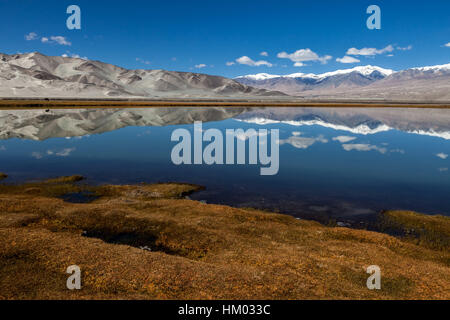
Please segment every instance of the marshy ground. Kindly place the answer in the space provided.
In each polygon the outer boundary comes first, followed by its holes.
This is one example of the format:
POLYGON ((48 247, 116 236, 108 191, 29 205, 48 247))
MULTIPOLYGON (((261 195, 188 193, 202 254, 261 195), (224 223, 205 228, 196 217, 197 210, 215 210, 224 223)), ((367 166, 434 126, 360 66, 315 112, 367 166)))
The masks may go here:
POLYGON ((240 209, 188 200, 185 196, 202 188, 195 185, 174 183, 156 184, 90 186, 83 183, 81 175, 19 185, 0 184, 0 299, 450 299, 450 218, 441 216, 426 216, 409 212, 384 212, 380 219, 380 227, 398 236, 368 231, 324 226, 316 222, 296 219, 290 216, 249 209, 240 209), (66 267, 76 264, 82 270, 82 290, 71 291, 66 288, 66 267), (366 267, 377 264, 382 269, 382 289, 373 291, 366 288, 366 267), (93 194, 91 203, 73 203, 62 200, 66 194, 93 194))

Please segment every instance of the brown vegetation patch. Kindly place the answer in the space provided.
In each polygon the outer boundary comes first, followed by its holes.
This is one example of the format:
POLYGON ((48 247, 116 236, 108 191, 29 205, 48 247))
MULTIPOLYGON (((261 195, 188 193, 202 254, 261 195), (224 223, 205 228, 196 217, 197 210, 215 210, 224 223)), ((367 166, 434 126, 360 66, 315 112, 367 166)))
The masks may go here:
POLYGON ((381 230, 401 236, 409 241, 435 249, 447 251, 450 247, 450 218, 442 215, 425 215, 408 211, 387 211, 380 214, 380 226, 381 230))
POLYGON ((80 184, 78 179, 64 179, 18 185, 0 185, 0 298, 5 299, 450 299, 450 250, 402 240, 385 234, 344 228, 333 228, 283 215, 251 209, 239 209, 226 206, 205 204, 183 198, 185 194, 199 190, 199 186, 184 184, 142 184, 134 186, 92 186, 80 184), (90 203, 67 203, 58 197, 68 190, 88 190, 98 195, 98 199, 90 203), (382 290, 372 291, 366 288, 367 265, 380 265, 382 272, 382 290), (66 268, 74 264, 80 266, 82 273, 82 290, 70 291, 65 287, 67 278, 66 268))

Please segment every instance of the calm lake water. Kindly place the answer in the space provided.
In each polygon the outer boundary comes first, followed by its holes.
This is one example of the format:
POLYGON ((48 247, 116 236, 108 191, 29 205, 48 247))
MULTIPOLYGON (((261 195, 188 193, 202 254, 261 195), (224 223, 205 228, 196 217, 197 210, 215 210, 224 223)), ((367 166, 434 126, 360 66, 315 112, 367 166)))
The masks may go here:
POLYGON ((174 181, 194 183, 206 186, 206 190, 193 195, 193 199, 242 207, 254 207, 270 209, 300 217, 322 220, 329 217, 353 223, 373 217, 382 209, 405 209, 431 214, 450 215, 450 111, 443 110, 405 109, 258 108, 154 108, 150 109, 119 109, 0 111, 0 171, 10 175, 3 183, 19 182, 65 175, 81 174, 91 183, 107 183, 126 184, 142 182, 174 181), (223 132, 227 129, 279 129, 279 174, 272 176, 260 176, 260 165, 174 165, 171 160, 171 150, 177 143, 171 141, 171 133, 178 128, 184 128, 194 133, 193 123, 197 120, 203 122, 203 129, 216 128, 223 132))

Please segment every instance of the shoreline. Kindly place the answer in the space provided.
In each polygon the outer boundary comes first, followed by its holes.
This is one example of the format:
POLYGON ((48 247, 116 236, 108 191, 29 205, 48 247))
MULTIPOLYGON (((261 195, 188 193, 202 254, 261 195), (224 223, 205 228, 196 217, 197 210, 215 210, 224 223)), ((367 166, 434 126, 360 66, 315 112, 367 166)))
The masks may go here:
POLYGON ((157 299, 161 300, 188 299, 367 299, 449 299, 447 275, 450 271, 450 217, 426 216, 410 212, 384 212, 384 228, 399 232, 398 238, 377 232, 322 225, 314 221, 298 220, 291 216, 247 208, 235 208, 222 205, 206 204, 185 198, 186 194, 200 190, 200 185, 168 183, 155 184, 90 186, 82 183, 83 176, 70 176, 19 185, 0 185, 0 280, 2 284, 0 299, 157 299), (65 288, 67 267, 74 264, 82 268, 82 290, 69 291, 65 288), (366 268, 374 263, 382 269, 382 290, 373 291, 366 288, 366 268), (80 192, 89 192, 99 197, 88 203, 65 202, 61 196, 80 192))
POLYGON ((17 99, 4 98, 0 98, 0 109, 3 110, 30 108, 36 109, 43 108, 47 109, 62 108, 135 108, 162 107, 315 107, 320 108, 324 107, 345 108, 419 108, 442 109, 450 109, 450 102, 410 101, 356 100, 325 100, 303 99, 196 99, 161 99, 157 100, 149 99, 65 99, 53 98, 49 99, 39 98, 21 98, 17 99))

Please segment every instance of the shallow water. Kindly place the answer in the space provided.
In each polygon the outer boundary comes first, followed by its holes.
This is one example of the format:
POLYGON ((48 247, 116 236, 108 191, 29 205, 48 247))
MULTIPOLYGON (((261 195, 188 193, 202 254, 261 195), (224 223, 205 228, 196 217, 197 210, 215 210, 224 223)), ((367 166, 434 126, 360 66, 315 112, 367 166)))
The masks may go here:
POLYGON ((178 181, 204 185, 207 189, 190 197, 195 199, 236 206, 265 208, 301 217, 322 220, 329 217, 344 221, 356 222, 374 217, 379 210, 394 209, 414 210, 425 213, 450 215, 450 112, 445 110, 400 109, 266 108, 153 108, 149 109, 117 109, 5 111, 0 111, 0 171, 10 175, 6 182, 17 182, 65 175, 82 174, 92 183, 128 183, 178 181), (178 128, 185 128, 194 134, 193 124, 195 120, 203 121, 203 129, 216 128, 223 132, 227 129, 279 129, 280 172, 273 176, 260 176, 260 165, 174 165, 171 160, 171 150, 177 143, 171 141, 171 133, 178 128))

